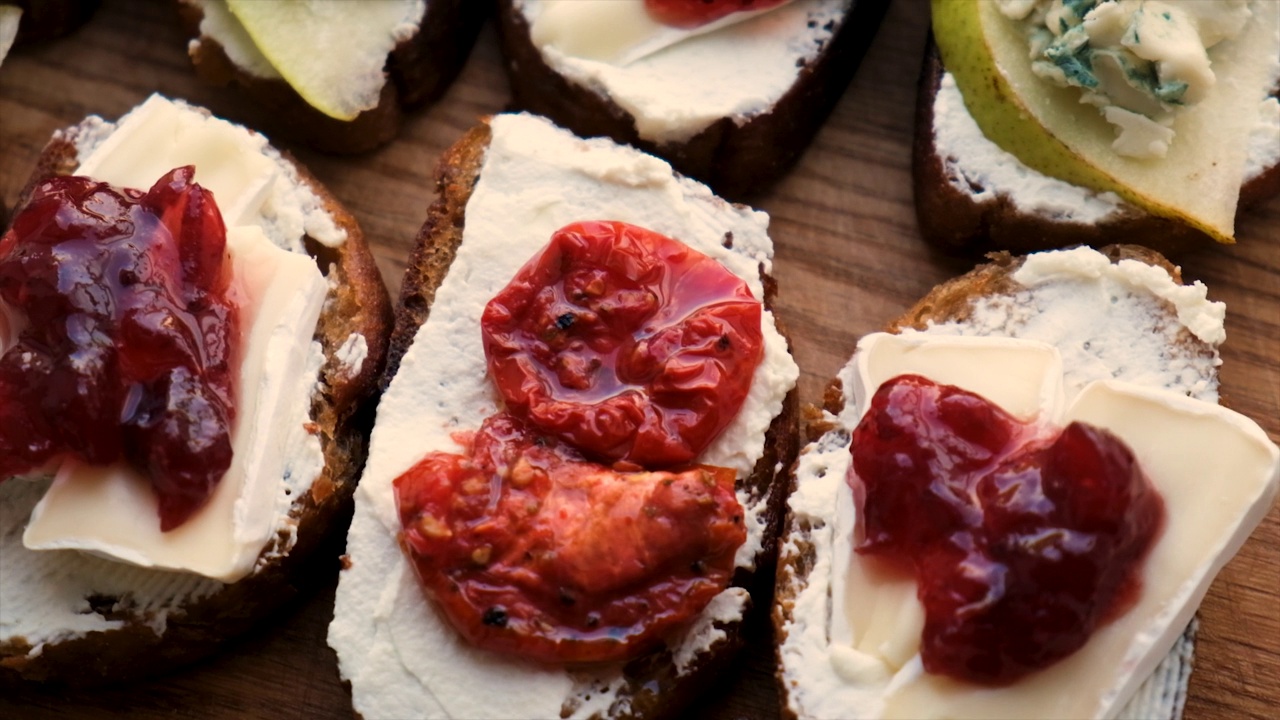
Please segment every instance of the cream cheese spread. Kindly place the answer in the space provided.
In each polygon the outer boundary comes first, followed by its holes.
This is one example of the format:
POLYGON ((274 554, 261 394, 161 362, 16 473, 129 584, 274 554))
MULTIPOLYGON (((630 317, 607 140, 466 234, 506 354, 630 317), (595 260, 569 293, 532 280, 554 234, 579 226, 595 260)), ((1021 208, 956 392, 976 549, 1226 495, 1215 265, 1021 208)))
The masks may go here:
MULTIPOLYGON (((301 182, 296 170, 258 134, 208 116, 208 112, 154 95, 115 124, 94 116, 55 137, 74 144, 81 167, 105 169, 114 183, 147 187, 174 166, 197 163, 196 181, 209 187, 244 221, 255 254, 280 252, 303 253, 304 233, 330 246, 340 245, 347 237, 325 210, 323 201, 301 182), (251 171, 242 172, 222 166, 257 156, 267 157, 267 166, 246 162, 251 171), (118 137, 144 137, 142 150, 118 137), (170 118, 170 125, 156 124, 157 118, 170 118), (207 136, 214 153, 198 138, 207 136)), ((28 479, 18 478, 0 483, 0 645, 26 641, 38 655, 43 644, 122 627, 123 621, 106 619, 109 613, 128 613, 163 634, 168 612, 223 588, 223 582, 194 574, 139 567, 74 550, 30 550, 23 545, 22 534, 37 503, 48 493, 55 467, 28 479), (107 609, 90 603, 110 597, 107 609)), ((265 376, 276 377, 257 391, 277 399, 262 407, 264 422, 278 427, 269 444, 243 458, 246 476, 253 480, 233 498, 233 525, 222 531, 243 539, 251 526, 259 548, 238 560, 238 574, 290 549, 296 537, 295 501, 304 497, 325 464, 318 439, 306 430, 325 354, 310 332, 298 329, 287 320, 272 325, 283 333, 265 348, 247 349, 246 355, 260 354, 265 376)), ((288 298, 278 297, 272 304, 295 308, 286 314, 305 315, 304 307, 318 303, 312 290, 288 298)), ((80 544, 89 552, 102 552, 102 543, 91 538, 80 544)))
MULTIPOLYGON (((532 115, 500 115, 491 120, 492 138, 467 207, 463 241, 436 295, 430 316, 416 334, 380 404, 347 545, 349 565, 341 574, 328 642, 337 651, 341 676, 351 684, 354 709, 366 718, 463 718, 560 717, 562 708, 573 717, 614 714, 626 706, 621 667, 573 671, 487 652, 467 645, 426 600, 395 539, 400 526, 390 483, 430 450, 460 451, 450 433, 475 428, 500 406, 487 374, 478 321, 485 304, 558 229, 572 221, 608 219, 634 223, 680 240, 714 258, 745 280, 756 298, 764 296, 759 272, 772 269, 772 248, 765 214, 719 200, 704 185, 676 176, 666 162, 604 139, 582 140, 532 115), (502 688, 498 693, 475 692, 476 687, 502 688)), ((799 374, 769 311, 763 316, 764 354, 741 412, 698 461, 733 468, 741 478, 749 474, 764 450, 764 435, 799 374)), ((719 596, 671 647, 674 659, 683 667, 721 635, 714 623, 738 616, 747 602, 745 593, 732 587, 719 596)), ((765 499, 739 491, 749 537, 736 558, 739 567, 752 567, 763 540, 765 499)))
POLYGON ((796 469, 797 489, 788 501, 796 523, 812 529, 803 540, 793 528, 781 551, 784 558, 812 549, 809 574, 801 588, 785 573, 779 584, 798 588, 780 649, 787 706, 800 717, 1115 717, 1175 717, 1180 715, 1190 651, 1189 640, 1177 640, 1212 578, 1266 512, 1280 482, 1280 452, 1252 422, 1215 404, 1217 352, 1178 349, 1179 336, 1187 332, 1221 342, 1221 306, 1201 298, 1187 301, 1186 317, 1209 318, 1199 332, 1167 319, 1166 298, 1181 293, 1169 277, 1157 283, 1146 270, 1122 263, 1114 273, 1097 271, 1106 258, 1090 249, 1031 255, 1013 279, 1024 287, 1012 295, 977 300, 971 319, 896 336, 870 335, 839 376, 844 389, 844 411, 826 418, 836 427, 802 452, 796 469), (1134 609, 1103 629, 1077 654, 1004 690, 978 689, 924 675, 917 651, 923 616, 910 578, 870 583, 850 545, 856 518, 847 479, 851 464, 849 439, 870 393, 896 365, 1001 398, 1022 416, 1028 406, 1041 406, 1053 422, 1077 417, 1112 429, 1128 442, 1166 499, 1170 520, 1145 569, 1145 594, 1134 609), (1222 478, 1210 484, 1232 497, 1218 505, 1184 486, 1207 471, 1222 478), (969 343, 989 343, 965 363, 957 361, 969 343), (1173 649, 1142 688, 1137 688, 1172 645, 1173 649), (1216 505, 1215 518, 1205 519, 1202 505, 1216 505), (1022 378, 1021 388, 1010 387, 1008 378, 1022 378))
MULTIPOLYGON (((684 142, 723 117, 741 125, 769 111, 795 83, 801 69, 818 55, 843 21, 850 0, 804 0, 729 22, 698 35, 662 38, 675 42, 646 46, 646 38, 631 38, 621 29, 608 29, 624 38, 589 43, 547 30, 544 14, 576 11, 589 14, 594 4, 640 6, 643 0, 598 0, 590 3, 517 0, 515 6, 536 33, 533 39, 547 65, 570 81, 612 101, 631 115, 640 138, 660 144, 684 142)), ((575 23, 567 22, 562 27, 572 29, 575 23)), ((633 22, 621 26, 634 29, 633 22)))

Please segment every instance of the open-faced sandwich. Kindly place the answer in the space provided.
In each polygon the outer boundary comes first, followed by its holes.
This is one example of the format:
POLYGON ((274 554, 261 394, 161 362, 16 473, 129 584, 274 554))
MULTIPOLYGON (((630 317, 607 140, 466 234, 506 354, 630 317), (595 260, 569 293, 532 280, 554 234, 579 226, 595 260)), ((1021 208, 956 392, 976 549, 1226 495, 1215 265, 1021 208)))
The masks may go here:
POLYGON ((1267 513, 1280 485, 1280 451, 1254 422, 1217 404, 1224 306, 1207 300, 1204 285, 1182 285, 1178 270, 1146 248, 1115 246, 1099 252, 1085 247, 1013 257, 1004 253, 968 274, 938 287, 882 333, 867 335, 833 384, 797 463, 780 552, 775 616, 784 714, 800 718, 1180 718, 1190 667, 1194 612, 1215 575, 1267 513))
POLYGON ((657 158, 603 139, 583 140, 535 115, 497 115, 462 138, 443 158, 437 173, 438 198, 421 232, 406 275, 367 467, 359 487, 329 638, 357 712, 365 718, 666 717, 680 710, 732 658, 752 598, 743 584, 770 561, 782 497, 779 479, 794 457, 794 387, 799 373, 772 313, 772 247, 765 214, 725 202, 657 158))
POLYGON ((666 158, 677 170, 707 183, 719 194, 737 198, 761 192, 797 159, 843 92, 871 41, 888 3, 882 0, 503 0, 499 2, 499 27, 516 106, 547 116, 584 137, 607 136, 666 158))
POLYGON ((146 675, 195 659, 291 597, 321 539, 345 519, 367 442, 369 403, 385 360, 391 317, 386 290, 355 220, 303 169, 268 145, 264 137, 157 94, 114 123, 95 117, 53 135, 0 243, 0 681, 23 679, 81 683, 146 675))
POLYGON ((944 248, 1034 250, 1078 244, 1137 243, 1168 252, 1234 239, 1237 212, 1280 192, 1280 5, 1270 0, 1085 0, 934 0, 933 34, 938 46, 929 50, 921 80, 914 154, 914 184, 919 225, 926 240, 944 248))
POLYGON ((400 126, 405 109, 436 99, 459 72, 488 13, 489 3, 475 0, 362 0, 356 3, 315 0, 178 0, 183 20, 192 38, 188 51, 200 77, 215 85, 235 84, 264 110, 254 116, 277 134, 293 137, 326 152, 351 153, 369 150, 393 139, 400 126))

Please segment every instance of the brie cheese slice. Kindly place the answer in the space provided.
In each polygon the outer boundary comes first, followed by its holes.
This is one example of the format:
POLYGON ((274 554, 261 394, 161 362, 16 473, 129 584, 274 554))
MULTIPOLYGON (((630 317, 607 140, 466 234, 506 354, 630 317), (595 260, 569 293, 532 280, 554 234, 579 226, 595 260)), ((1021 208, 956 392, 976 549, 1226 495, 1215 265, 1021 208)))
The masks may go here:
POLYGON ((255 225, 228 229, 228 248, 233 264, 234 284, 241 295, 242 359, 236 382, 237 401, 232 464, 206 505, 191 520, 165 534, 159 530, 158 502, 147 478, 122 463, 98 468, 65 461, 51 486, 32 513, 22 542, 32 550, 74 549, 148 568, 188 571, 230 583, 248 574, 277 527, 276 500, 286 458, 285 445, 293 420, 288 413, 296 404, 289 394, 307 390, 296 381, 303 373, 309 347, 328 287, 311 257, 276 248, 255 225))

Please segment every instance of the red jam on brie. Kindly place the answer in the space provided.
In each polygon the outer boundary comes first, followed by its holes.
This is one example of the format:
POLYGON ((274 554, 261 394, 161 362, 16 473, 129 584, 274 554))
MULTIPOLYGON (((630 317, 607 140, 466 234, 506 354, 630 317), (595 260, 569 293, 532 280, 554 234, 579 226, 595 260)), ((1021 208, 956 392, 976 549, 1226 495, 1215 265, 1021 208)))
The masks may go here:
POLYGON ((1163 502, 1125 443, 1107 430, 1077 421, 1059 429, 1017 419, 980 395, 916 375, 900 375, 880 385, 852 437, 853 471, 848 479, 861 509, 857 552, 913 566, 925 619, 920 651, 925 670, 970 682, 1002 686, 1056 662, 1082 647, 1097 626, 1128 609, 1140 588, 1140 567, 1163 523, 1163 502))
POLYGON ((746 540, 742 508, 734 492, 735 472, 724 468, 690 465, 740 410, 762 352, 761 307, 744 283, 719 263, 673 239, 621 222, 585 222, 563 227, 488 305, 480 323, 490 370, 507 409, 485 420, 478 432, 458 435, 464 454, 433 452, 393 483, 402 526, 401 543, 424 588, 464 637, 479 646, 551 662, 616 661, 646 652, 701 611, 733 578, 736 551, 746 540))
POLYGON ((158 497, 161 529, 167 532, 183 524, 204 505, 232 462, 231 427, 235 417, 233 378, 240 351, 239 308, 229 295, 231 273, 225 249, 227 233, 212 194, 193 182, 193 166, 172 170, 146 192, 119 188, 82 177, 57 177, 42 182, 0 243, 0 300, 26 317, 0 365, 0 479, 32 471, 62 456, 98 466, 124 459, 148 476, 158 497))

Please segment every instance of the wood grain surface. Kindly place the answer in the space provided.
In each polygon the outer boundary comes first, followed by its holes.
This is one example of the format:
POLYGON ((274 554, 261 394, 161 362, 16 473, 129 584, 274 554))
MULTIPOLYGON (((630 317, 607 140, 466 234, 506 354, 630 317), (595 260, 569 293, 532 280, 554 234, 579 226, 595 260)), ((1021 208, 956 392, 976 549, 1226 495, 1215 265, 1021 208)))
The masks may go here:
MULTIPOLYGON (((896 1, 853 84, 798 166, 755 204, 771 214, 780 294, 779 313, 793 336, 804 402, 816 402, 822 386, 851 355, 858 337, 901 313, 934 284, 969 269, 975 260, 935 255, 919 241, 912 207, 909 162, 915 84, 927 28, 927 5, 917 0, 896 1)), ((173 9, 168 3, 108 0, 88 25, 63 40, 17 49, 0 68, 0 201, 10 207, 49 134, 92 113, 115 119, 153 92, 189 99, 231 119, 246 116, 245 105, 233 92, 201 86, 193 75, 173 9)), ((0 697, 0 718, 351 718, 349 698, 339 680, 334 655, 325 642, 338 566, 316 578, 315 594, 270 619, 210 660, 153 681, 85 693, 29 687, 0 697)), ((438 154, 482 115, 505 109, 510 97, 491 26, 485 30, 460 79, 437 105, 411 114, 398 139, 380 151, 354 158, 327 157, 291 148, 350 209, 370 237, 386 282, 396 296, 407 251, 431 201, 431 174, 438 154)), ((1275 718, 1280 713, 1280 510, 1276 508, 1212 587, 1200 613, 1201 631, 1186 718, 1275 718)), ((1205 281, 1213 299, 1226 301, 1229 311, 1221 377, 1224 400, 1259 422, 1275 440, 1280 436, 1280 201, 1274 200, 1242 220, 1235 246, 1208 247, 1178 259, 1187 278, 1205 281)), ((738 674, 707 693, 690 718, 776 718, 778 713, 768 628, 756 622, 738 674)))

